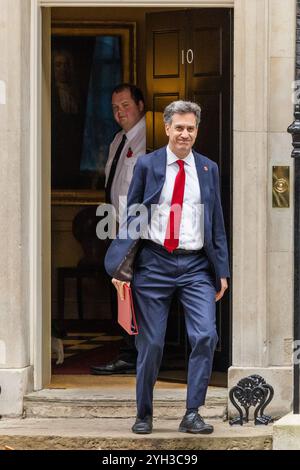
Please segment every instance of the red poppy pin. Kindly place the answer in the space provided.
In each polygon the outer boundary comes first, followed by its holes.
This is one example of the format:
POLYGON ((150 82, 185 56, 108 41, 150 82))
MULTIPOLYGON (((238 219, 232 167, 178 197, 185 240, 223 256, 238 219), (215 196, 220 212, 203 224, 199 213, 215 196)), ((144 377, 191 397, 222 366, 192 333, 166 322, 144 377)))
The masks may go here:
POLYGON ((131 147, 129 147, 126 157, 129 158, 130 158, 134 155, 133 154, 131 147))
POLYGON ((208 167, 206 166, 204 166, 204 170, 207 171, 208 171, 208 167))

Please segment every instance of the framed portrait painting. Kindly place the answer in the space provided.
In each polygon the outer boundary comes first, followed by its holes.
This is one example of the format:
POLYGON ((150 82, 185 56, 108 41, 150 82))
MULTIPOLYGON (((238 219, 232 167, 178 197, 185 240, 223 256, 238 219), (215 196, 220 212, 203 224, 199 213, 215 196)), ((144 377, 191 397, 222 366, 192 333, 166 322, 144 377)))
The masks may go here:
POLYGON ((104 201, 105 166, 108 155, 109 147, 114 135, 119 129, 114 120, 111 108, 111 94, 114 87, 122 82, 136 83, 135 23, 81 22, 63 22, 52 23, 51 48, 51 168, 52 204, 95 204, 104 201))

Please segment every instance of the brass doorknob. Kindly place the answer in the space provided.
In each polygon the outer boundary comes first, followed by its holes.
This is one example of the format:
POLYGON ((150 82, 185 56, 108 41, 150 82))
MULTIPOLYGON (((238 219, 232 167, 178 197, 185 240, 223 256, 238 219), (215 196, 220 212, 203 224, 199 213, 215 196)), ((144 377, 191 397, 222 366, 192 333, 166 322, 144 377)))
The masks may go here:
POLYGON ((289 167, 287 166, 273 166, 272 181, 273 179, 272 186, 272 206, 275 208, 285 208, 289 207, 290 182, 289 167))

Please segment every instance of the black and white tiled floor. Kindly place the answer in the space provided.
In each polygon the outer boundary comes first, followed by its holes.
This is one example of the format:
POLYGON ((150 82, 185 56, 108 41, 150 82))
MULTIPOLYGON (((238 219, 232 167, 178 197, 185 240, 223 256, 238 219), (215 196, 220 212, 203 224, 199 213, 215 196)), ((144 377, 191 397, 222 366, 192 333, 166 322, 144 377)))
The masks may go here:
POLYGON ((69 357, 74 356, 83 352, 94 349, 103 347, 104 343, 108 342, 114 342, 122 340, 122 336, 110 336, 105 333, 85 332, 69 332, 66 338, 62 339, 64 347, 64 355, 65 359, 69 357))

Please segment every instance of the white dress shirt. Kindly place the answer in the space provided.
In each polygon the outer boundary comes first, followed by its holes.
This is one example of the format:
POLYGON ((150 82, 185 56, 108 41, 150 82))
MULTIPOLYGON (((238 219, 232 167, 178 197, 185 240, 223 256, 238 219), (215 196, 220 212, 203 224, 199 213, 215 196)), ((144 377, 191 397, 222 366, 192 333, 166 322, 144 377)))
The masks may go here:
MULTIPOLYGON (((138 157, 146 153, 146 121, 144 115, 133 128, 126 133, 126 141, 118 161, 111 189, 111 201, 116 210, 117 216, 117 220, 119 220, 119 196, 127 196, 129 187, 133 174, 133 170, 138 157)), ((108 180, 112 162, 114 158, 117 149, 125 132, 122 130, 116 134, 109 148, 109 154, 105 170, 106 179, 105 184, 106 186, 108 180)))
MULTIPOLYGON (((185 182, 185 187, 179 235, 179 244, 177 248, 192 250, 200 250, 203 246, 203 211, 201 205, 201 199, 200 186, 192 150, 188 156, 184 158, 185 182)), ((169 217, 172 197, 175 181, 179 168, 177 162, 178 158, 170 149, 167 145, 167 153, 166 176, 165 180, 158 204, 151 219, 151 224, 148 230, 147 238, 161 245, 165 244, 164 243, 169 217)))

